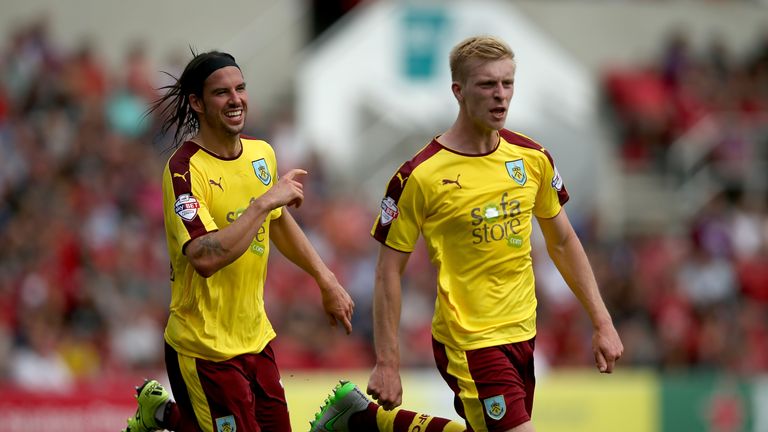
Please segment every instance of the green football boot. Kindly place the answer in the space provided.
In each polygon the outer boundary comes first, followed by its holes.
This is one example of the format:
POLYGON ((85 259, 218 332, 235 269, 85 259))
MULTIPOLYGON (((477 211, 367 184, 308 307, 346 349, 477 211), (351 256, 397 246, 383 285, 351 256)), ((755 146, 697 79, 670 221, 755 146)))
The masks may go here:
POLYGON ((354 383, 347 381, 342 381, 334 388, 332 393, 325 401, 319 412, 315 414, 315 419, 310 422, 310 432, 345 432, 349 431, 348 421, 351 415, 367 408, 370 401, 360 390, 354 383))
POLYGON ((169 400, 169 394, 157 380, 146 380, 141 386, 136 388, 137 394, 135 397, 137 399, 138 407, 134 416, 127 419, 128 425, 122 432, 149 432, 162 429, 164 428, 158 424, 155 414, 159 407, 169 400))

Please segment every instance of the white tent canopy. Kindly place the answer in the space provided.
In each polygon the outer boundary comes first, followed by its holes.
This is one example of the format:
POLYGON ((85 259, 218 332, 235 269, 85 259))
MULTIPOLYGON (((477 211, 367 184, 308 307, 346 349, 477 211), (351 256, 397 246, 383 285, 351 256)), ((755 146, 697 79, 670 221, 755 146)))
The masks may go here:
POLYGON ((516 87, 507 122, 507 128, 529 135, 552 152, 570 189, 580 196, 581 206, 588 205, 596 196, 601 167, 605 167, 606 147, 598 135, 596 85, 588 70, 572 58, 507 2, 473 1, 445 5, 419 6, 398 3, 378 2, 359 9, 333 32, 308 50, 297 77, 298 124, 303 141, 317 151, 329 172, 341 180, 362 185, 365 192, 377 199, 386 181, 400 163, 420 149, 432 135, 440 133, 455 119, 458 109, 450 89, 448 55, 452 46, 470 35, 488 34, 500 37, 509 43, 515 52, 517 61, 516 87))

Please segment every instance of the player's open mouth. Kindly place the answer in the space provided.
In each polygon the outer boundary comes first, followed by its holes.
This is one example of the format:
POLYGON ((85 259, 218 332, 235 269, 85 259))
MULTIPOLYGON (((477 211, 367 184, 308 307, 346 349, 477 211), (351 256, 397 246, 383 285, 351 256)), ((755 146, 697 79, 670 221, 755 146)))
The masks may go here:
POLYGON ((491 113, 495 116, 493 117, 502 118, 506 113, 506 108, 500 107, 496 108, 491 109, 491 113))
POLYGON ((237 118, 241 116, 244 110, 240 109, 239 110, 231 111, 225 113, 225 116, 229 118, 237 118))

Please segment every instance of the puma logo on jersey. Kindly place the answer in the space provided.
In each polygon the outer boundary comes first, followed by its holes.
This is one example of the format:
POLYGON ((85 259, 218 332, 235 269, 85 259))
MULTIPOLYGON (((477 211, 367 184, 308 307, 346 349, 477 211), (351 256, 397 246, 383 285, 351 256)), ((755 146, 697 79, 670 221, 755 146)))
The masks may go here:
POLYGON ((460 174, 458 174, 456 180, 446 179, 442 179, 442 185, 455 184, 460 189, 462 189, 462 187, 460 183, 459 182, 460 174))
POLYGON ((187 178, 186 177, 189 172, 190 171, 187 171, 182 174, 177 173, 173 173, 173 178, 177 178, 178 177, 187 182, 187 178))
POLYGON ((209 184, 212 185, 218 186, 221 190, 223 193, 223 187, 221 184, 222 177, 219 177, 219 181, 217 182, 211 179, 209 179, 209 184))
POLYGON ((397 171, 396 177, 400 180, 400 184, 401 188, 404 187, 404 184, 406 180, 407 180, 409 176, 407 176, 403 177, 402 173, 398 172, 397 171))

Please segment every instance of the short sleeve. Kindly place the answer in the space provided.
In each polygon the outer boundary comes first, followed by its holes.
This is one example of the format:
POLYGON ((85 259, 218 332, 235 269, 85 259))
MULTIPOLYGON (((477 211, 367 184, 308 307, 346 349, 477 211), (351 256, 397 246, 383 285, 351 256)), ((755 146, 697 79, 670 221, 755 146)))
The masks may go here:
POLYGON ((379 212, 371 232, 372 236, 378 241, 394 249, 404 252, 412 252, 418 239, 423 221, 425 201, 423 192, 417 180, 400 170, 393 176, 388 185, 387 191, 380 204, 379 212))
POLYGON ((172 173, 168 170, 164 173, 163 188, 163 204, 166 226, 166 230, 169 235, 169 239, 175 240, 168 247, 176 247, 183 252, 183 248, 192 240, 196 238, 219 229, 208 210, 208 200, 203 183, 203 176, 191 167, 187 172, 172 177, 172 173))
POLYGON ((539 159, 541 169, 542 177, 537 194, 533 212, 536 217, 547 219, 554 217, 560 212, 563 204, 568 201, 569 196, 565 187, 562 179, 551 157, 547 151, 542 149, 543 156, 539 159))

